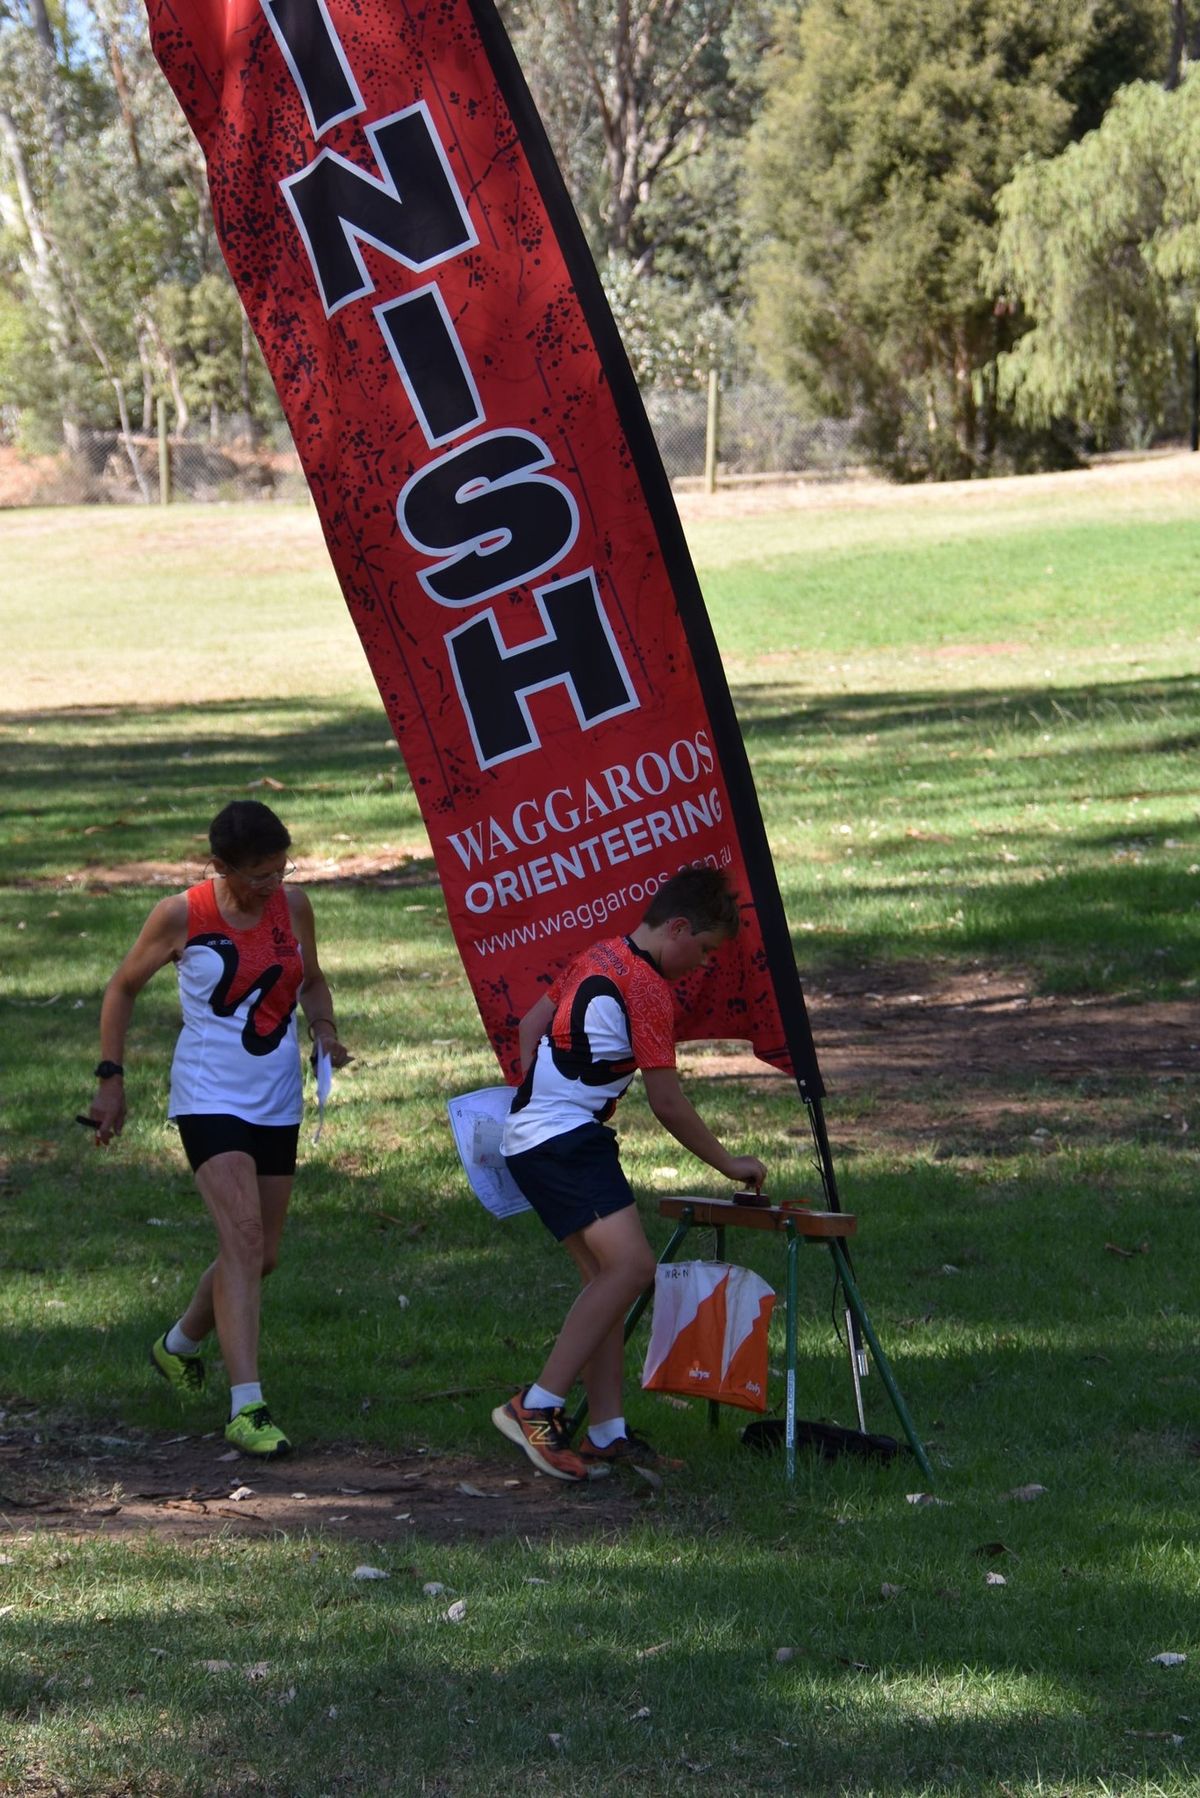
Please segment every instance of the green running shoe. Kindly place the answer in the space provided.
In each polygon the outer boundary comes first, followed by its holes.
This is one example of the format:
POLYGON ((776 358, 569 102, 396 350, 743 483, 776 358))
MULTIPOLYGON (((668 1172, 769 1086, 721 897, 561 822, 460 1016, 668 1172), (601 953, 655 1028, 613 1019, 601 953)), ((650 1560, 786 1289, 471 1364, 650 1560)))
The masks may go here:
POLYGON ((205 1363, 200 1355, 176 1355, 166 1349, 166 1332, 151 1345, 149 1356, 151 1363, 181 1397, 188 1398, 198 1395, 204 1388, 206 1377, 205 1363))
POLYGON ((266 1404, 252 1404, 242 1408, 226 1425, 224 1435, 231 1445, 244 1453, 266 1459, 282 1457, 292 1452, 290 1441, 273 1422, 266 1404))

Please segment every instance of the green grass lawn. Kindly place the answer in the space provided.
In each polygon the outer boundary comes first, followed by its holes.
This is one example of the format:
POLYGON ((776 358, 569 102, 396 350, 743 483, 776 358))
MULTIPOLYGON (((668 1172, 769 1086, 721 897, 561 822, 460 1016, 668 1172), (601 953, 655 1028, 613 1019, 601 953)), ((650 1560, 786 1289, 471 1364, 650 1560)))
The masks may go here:
MULTIPOLYGON (((885 1103, 833 1093, 827 1110, 845 1205, 861 1218, 854 1260, 868 1305, 936 1467, 939 1505, 915 1506, 916 1468, 801 1462, 795 1487, 700 1415, 633 1395, 632 1418, 688 1464, 630 1530, 578 1527, 581 1494, 563 1490, 561 1532, 548 1541, 341 1543, 321 1538, 75 1541, 0 1515, 0 1793, 45 1795, 663 1793, 1192 1795, 1200 1775, 1196 1602, 1200 1412, 1192 1088, 1126 1076, 1114 1041, 1105 1112, 1093 1082, 1037 1086, 1015 1060, 994 1091, 1064 1122, 1051 1143, 965 1136, 942 1156, 889 1139, 885 1103), (875 1123, 877 1146, 841 1158, 838 1132, 875 1123), (362 1560, 388 1571, 388 1581, 351 1580, 362 1560)), ((141 996, 130 1041, 132 1123, 117 1151, 101 1156, 69 1118, 88 1101, 100 989, 158 892, 153 871, 203 863, 206 821, 229 797, 262 790, 288 821, 307 870, 344 1036, 356 1052, 319 1147, 307 1149, 282 1263, 265 1296, 264 1370, 273 1407, 306 1440, 505 1460, 486 1413, 508 1384, 533 1372, 572 1292, 566 1261, 529 1217, 496 1226, 468 1195, 445 1125, 445 1096, 496 1078, 432 875, 423 827, 306 510, 228 508, 0 515, 1 616, 10 663, 0 864, 5 1141, 0 1176, 0 1409, 35 1406, 44 1433, 218 1427, 222 1387, 188 1420, 146 1366, 146 1344, 181 1307, 209 1240, 163 1106, 176 1001, 165 973, 141 996), (357 856, 392 872, 394 884, 335 877, 357 856), (275 636, 269 698, 254 657, 275 636)), ((838 497, 760 519, 701 523, 690 530, 748 742, 805 981, 834 989, 846 969, 1017 968, 1043 993, 1186 1002, 1196 987, 1200 895, 1195 748, 1200 739, 1195 483, 1187 470, 1158 485, 1001 483, 994 492, 838 497)), ((729 1075, 692 1088, 713 1125, 763 1155, 779 1197, 811 1188, 798 1104, 777 1081, 729 1075)), ((804 1252, 801 1413, 853 1421, 825 1256, 804 1252)), ((629 1097, 621 1110, 624 1152, 656 1242, 655 1192, 721 1190, 629 1097)), ((774 1244, 751 1239, 736 1255, 781 1285, 774 1244)), ((896 1427, 875 1378, 867 1383, 871 1426, 896 1427)), ((907 1102, 936 1110, 945 1093, 915 1080, 907 1102)))

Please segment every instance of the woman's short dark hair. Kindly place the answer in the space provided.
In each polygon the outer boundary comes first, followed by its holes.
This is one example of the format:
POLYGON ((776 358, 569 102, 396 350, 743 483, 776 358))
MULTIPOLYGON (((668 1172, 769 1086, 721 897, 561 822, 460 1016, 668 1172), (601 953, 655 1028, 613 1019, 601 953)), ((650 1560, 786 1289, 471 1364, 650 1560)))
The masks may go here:
POLYGON ((698 865, 681 870, 656 890, 642 920, 653 928, 675 917, 685 917, 694 933, 719 932, 727 939, 735 936, 741 923, 738 899, 724 872, 704 865, 698 865))
POLYGON ((211 854, 232 866, 288 850, 291 844, 290 834, 282 822, 268 806, 257 801, 237 800, 226 805, 211 822, 208 833, 211 854))

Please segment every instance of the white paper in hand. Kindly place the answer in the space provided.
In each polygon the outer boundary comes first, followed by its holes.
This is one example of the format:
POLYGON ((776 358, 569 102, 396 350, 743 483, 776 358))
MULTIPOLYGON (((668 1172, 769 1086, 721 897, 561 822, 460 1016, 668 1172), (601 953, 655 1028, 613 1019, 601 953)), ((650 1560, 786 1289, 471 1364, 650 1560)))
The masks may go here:
POLYGON ((333 1071, 331 1057, 319 1043, 316 1048, 315 1065, 318 1118, 317 1126, 312 1139, 314 1144, 319 1142, 322 1130, 325 1106, 332 1087, 333 1071))
POLYGON ((503 1126, 511 1105, 513 1089, 503 1086, 483 1089, 451 1099, 447 1107, 457 1150, 473 1191, 488 1211, 499 1219, 532 1209, 506 1167, 500 1148, 503 1126))

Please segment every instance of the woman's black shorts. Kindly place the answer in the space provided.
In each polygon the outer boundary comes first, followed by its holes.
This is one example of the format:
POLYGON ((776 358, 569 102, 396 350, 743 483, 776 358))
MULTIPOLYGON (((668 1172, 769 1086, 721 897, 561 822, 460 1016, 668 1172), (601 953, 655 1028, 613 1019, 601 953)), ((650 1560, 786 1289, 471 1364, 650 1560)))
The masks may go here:
POLYGON ((213 1156, 230 1151, 239 1151, 252 1156, 258 1176, 291 1176, 296 1168, 299 1125, 274 1126, 252 1123, 229 1114, 193 1114, 174 1118, 193 1173, 213 1156))

